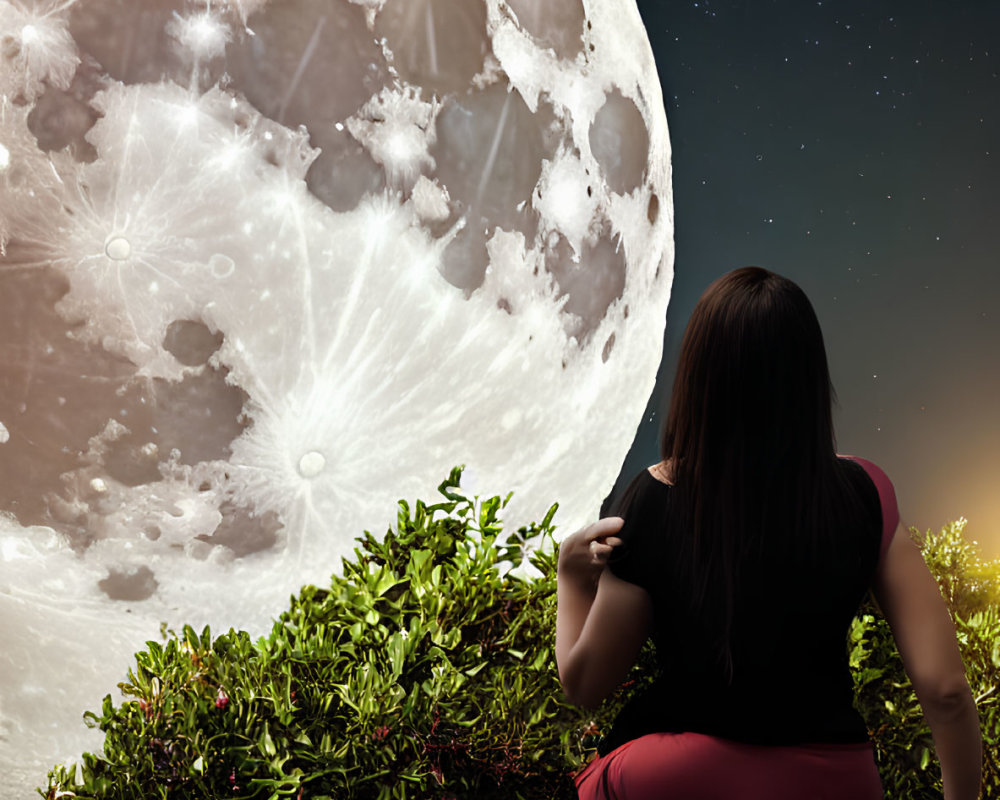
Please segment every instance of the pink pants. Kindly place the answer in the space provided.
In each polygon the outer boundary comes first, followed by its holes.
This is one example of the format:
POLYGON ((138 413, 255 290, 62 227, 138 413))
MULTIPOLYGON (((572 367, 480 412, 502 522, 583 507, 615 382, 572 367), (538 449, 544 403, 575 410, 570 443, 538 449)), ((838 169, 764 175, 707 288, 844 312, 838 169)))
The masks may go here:
POLYGON ((744 744, 696 733, 655 733, 630 741, 588 765, 576 780, 580 800, 882 800, 883 792, 871 744, 825 744, 775 747, 744 744))

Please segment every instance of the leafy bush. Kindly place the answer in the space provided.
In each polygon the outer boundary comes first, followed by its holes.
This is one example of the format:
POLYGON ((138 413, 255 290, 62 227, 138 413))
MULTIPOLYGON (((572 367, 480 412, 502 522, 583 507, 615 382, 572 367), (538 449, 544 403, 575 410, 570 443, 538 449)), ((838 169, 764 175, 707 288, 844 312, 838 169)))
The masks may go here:
MULTIPOLYGON (((328 589, 306 586, 266 637, 252 641, 248 634, 232 630, 213 640, 209 630, 164 631, 165 643, 148 642, 121 688, 127 699, 116 707, 108 695, 100 713, 84 717, 105 733, 104 753, 84 755, 79 767, 58 766, 50 772, 45 798, 73 795, 94 800, 137 800, 143 798, 288 798, 379 800, 410 798, 576 798, 571 776, 585 764, 636 681, 649 680, 654 653, 648 644, 628 681, 595 713, 569 705, 562 695, 554 659, 557 548, 551 523, 555 505, 542 521, 503 538, 498 516, 507 501, 469 499, 460 494, 458 468, 438 488, 444 500, 432 505, 400 503, 397 525, 381 539, 366 533, 328 589), (526 561, 534 567, 535 577, 525 577, 526 561)), ((859 705, 874 735, 888 798, 941 797, 930 740, 884 622, 869 608, 856 620, 850 639, 859 705)), ((957 626, 986 730, 989 787, 997 784, 997 698, 1000 626, 986 567, 963 548, 960 526, 939 537, 925 536, 925 555, 931 565, 948 565, 939 577, 965 605, 957 626), (982 585, 970 589, 968 574, 975 573, 982 585)))
POLYGON ((433 505, 400 503, 397 526, 381 539, 366 533, 328 589, 306 586, 276 622, 269 636, 255 642, 244 632, 231 631, 213 640, 207 627, 201 636, 187 626, 179 636, 168 631, 165 645, 149 641, 121 690, 130 699, 116 708, 107 696, 100 715, 85 716, 105 733, 104 755, 85 754, 79 771, 58 766, 49 776, 48 799, 69 791, 82 798, 449 798, 575 798, 571 775, 588 753, 583 731, 595 733, 613 716, 621 700, 607 704, 594 724, 591 715, 563 700, 554 659, 556 548, 552 535, 553 506, 544 519, 502 540, 498 514, 506 502, 497 497, 479 503, 460 494, 458 468, 439 488, 444 500, 433 505), (526 557, 540 575, 521 577, 526 557))
POLYGON ((920 536, 915 529, 911 531, 920 545, 925 559, 932 573, 936 576, 943 594, 952 612, 964 618, 1000 605, 1000 561, 982 561, 977 543, 968 541, 963 534, 968 521, 961 519, 947 525, 938 533, 928 531, 920 536))
MULTIPOLYGON (((933 741, 887 625, 872 603, 867 605, 853 622, 850 640, 857 706, 871 731, 887 800, 921 800, 942 797, 940 769, 933 755, 933 741)), ((984 749, 984 798, 1000 797, 1000 601, 1000 563, 982 561, 976 544, 964 539, 965 519, 949 524, 938 534, 928 532, 922 536, 911 530, 939 584, 954 619, 967 676, 979 709, 984 749)))

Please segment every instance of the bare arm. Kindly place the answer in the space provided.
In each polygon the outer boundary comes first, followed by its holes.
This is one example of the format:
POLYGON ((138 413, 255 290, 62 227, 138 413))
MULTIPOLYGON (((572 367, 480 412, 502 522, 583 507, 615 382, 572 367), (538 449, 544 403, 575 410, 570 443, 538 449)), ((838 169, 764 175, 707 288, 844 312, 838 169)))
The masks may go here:
POLYGON ((556 654, 560 678, 565 694, 572 702, 589 707, 598 706, 624 679, 648 636, 652 615, 652 602, 647 592, 640 587, 617 578, 605 565, 610 552, 621 541, 611 535, 620 529, 623 521, 611 516, 568 537, 561 545, 558 576, 556 654))
POLYGON ((979 718, 958 647, 953 623, 935 580, 928 569, 918 547, 901 524, 880 563, 874 587, 876 599, 890 626, 905 668, 912 682, 932 733, 942 770, 945 800, 977 800, 981 787, 982 748, 979 718))

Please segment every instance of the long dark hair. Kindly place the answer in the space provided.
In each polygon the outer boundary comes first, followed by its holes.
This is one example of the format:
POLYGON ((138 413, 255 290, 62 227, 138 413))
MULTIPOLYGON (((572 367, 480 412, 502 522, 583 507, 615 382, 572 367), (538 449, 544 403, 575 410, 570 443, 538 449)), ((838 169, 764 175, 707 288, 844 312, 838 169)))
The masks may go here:
POLYGON ((833 393, 822 334, 815 312, 803 291, 793 281, 758 267, 746 267, 726 274, 708 286, 695 308, 684 335, 669 412, 661 440, 661 457, 670 463, 679 519, 690 534, 679 538, 693 618, 710 617, 719 635, 716 645, 721 663, 732 680, 732 641, 735 612, 747 564, 780 553, 815 553, 832 533, 835 506, 842 501, 841 478, 837 469, 831 408, 833 393))

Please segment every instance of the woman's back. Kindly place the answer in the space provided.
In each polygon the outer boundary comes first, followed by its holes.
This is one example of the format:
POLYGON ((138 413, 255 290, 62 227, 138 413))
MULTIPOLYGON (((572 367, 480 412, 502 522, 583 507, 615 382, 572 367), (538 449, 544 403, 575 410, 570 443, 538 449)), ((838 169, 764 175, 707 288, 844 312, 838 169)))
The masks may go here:
POLYGON ((848 626, 870 585, 879 554, 883 528, 878 492, 863 468, 855 460, 839 459, 836 466, 843 476, 842 489, 854 494, 841 508, 863 507, 866 523, 859 526, 854 514, 845 513, 835 528, 838 534, 823 541, 818 549, 787 547, 786 536, 776 534, 751 543, 741 555, 737 600, 732 613, 730 640, 731 667, 717 656, 723 610, 710 602, 699 612, 691 607, 692 577, 677 555, 688 550, 680 540, 693 533, 678 521, 671 495, 677 490, 643 470, 626 492, 627 507, 616 512, 626 520, 618 536, 624 541, 609 561, 609 568, 617 577, 646 589, 653 601, 654 621, 651 637, 657 646, 660 676, 647 696, 635 697, 600 750, 606 753, 629 738, 656 730, 696 731, 759 744, 789 744, 807 742, 865 742, 868 732, 852 706, 853 694, 845 644, 848 626))

